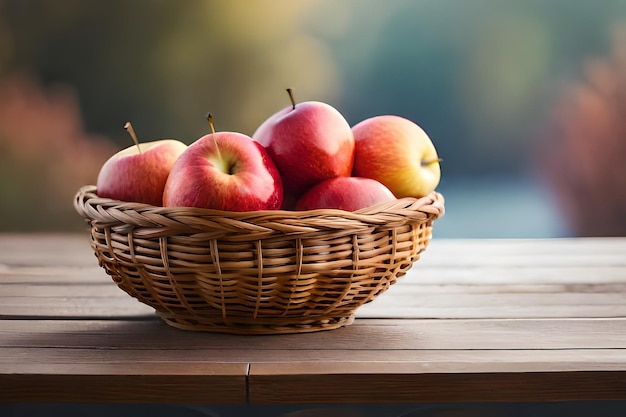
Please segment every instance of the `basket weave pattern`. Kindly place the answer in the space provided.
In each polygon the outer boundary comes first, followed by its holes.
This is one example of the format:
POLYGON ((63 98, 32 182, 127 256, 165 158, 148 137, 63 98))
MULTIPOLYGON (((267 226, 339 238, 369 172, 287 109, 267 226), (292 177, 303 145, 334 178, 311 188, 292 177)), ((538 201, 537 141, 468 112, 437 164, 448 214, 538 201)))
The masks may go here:
POLYGON ((76 209, 90 224, 91 244, 99 263, 122 290, 156 310, 157 314, 170 325, 183 329, 245 334, 297 333, 337 328, 351 323, 356 309, 386 290, 418 260, 430 241, 433 221, 444 213, 443 197, 437 191, 421 199, 403 199, 351 213, 339 210, 231 212, 191 208, 154 207, 149 205, 98 198, 95 186, 84 186, 77 192, 74 204, 76 209))

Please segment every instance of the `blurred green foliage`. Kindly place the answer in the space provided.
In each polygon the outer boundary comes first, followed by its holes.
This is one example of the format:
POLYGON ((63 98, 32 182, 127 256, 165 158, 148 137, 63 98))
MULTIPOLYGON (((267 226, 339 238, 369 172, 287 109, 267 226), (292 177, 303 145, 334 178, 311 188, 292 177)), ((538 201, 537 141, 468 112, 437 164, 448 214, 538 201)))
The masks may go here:
POLYGON ((256 125, 271 113, 289 103, 284 88, 291 86, 297 89, 300 98, 338 101, 336 89, 338 76, 327 46, 302 28, 313 23, 310 14, 317 2, 255 1, 218 1, 188 0, 183 2, 151 0, 94 2, 41 0, 37 1, 3 1, 4 23, 13 38, 13 50, 5 54, 3 71, 33 71, 45 84, 62 82, 75 87, 79 94, 87 130, 106 134, 122 143, 127 143, 127 137, 121 128, 126 120, 131 120, 142 140, 174 136, 190 143, 209 129, 203 116, 210 110, 215 116, 219 130, 236 130, 251 134, 256 125))
MULTIPOLYGON (((413 119, 430 134, 444 160, 442 185, 456 177, 491 174, 519 175, 536 167, 536 142, 546 138, 538 134, 550 120, 551 109, 567 79, 580 77, 586 57, 611 53, 611 29, 626 18, 626 0, 391 0, 298 0, 184 0, 111 0, 100 2, 81 0, 0 0, 0 79, 11 80, 15 73, 28 78, 44 92, 58 85, 73 89, 77 103, 73 116, 88 142, 91 135, 108 137, 117 149, 131 144, 122 126, 130 119, 142 141, 174 136, 189 144, 209 130, 203 116, 211 110, 219 130, 234 130, 249 134, 268 116, 289 103, 284 88, 293 87, 298 100, 322 100, 336 106, 352 124, 376 114, 394 113, 413 119)), ((5 179, 0 211, 13 214, 23 203, 9 187, 25 188, 5 179)), ((1 145, 6 174, 9 159, 24 172, 38 172, 22 162, 16 162, 1 145)), ((104 147, 91 151, 93 183, 104 147)), ((6 141, 7 130, 0 126, 0 140, 6 141)), ((0 228, 10 228, 14 222, 4 222, 0 228)), ((27 123, 38 123, 34 113, 27 123)))

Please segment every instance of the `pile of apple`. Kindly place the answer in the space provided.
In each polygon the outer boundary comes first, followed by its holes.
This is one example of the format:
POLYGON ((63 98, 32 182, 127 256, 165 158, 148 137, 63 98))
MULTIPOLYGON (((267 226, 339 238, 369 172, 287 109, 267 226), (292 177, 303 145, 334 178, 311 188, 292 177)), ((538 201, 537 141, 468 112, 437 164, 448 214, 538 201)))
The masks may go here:
POLYGON ((289 89, 292 105, 274 114, 261 124, 252 137, 236 132, 215 131, 210 114, 208 118, 212 131, 188 146, 179 140, 169 139, 139 143, 130 123, 125 126, 136 144, 119 152, 104 163, 97 178, 97 193, 101 197, 160 206, 196 207, 230 211, 336 209, 352 211, 404 197, 422 197, 434 190, 440 181, 440 160, 431 139, 416 123, 398 116, 386 115, 369 118, 351 127, 341 113, 326 103, 311 101, 296 104, 289 89))

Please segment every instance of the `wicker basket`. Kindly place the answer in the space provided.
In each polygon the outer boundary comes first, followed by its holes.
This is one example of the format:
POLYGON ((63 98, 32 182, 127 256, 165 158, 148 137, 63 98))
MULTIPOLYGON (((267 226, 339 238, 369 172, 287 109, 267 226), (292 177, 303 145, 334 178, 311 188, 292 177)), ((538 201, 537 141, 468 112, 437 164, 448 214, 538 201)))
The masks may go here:
POLYGON ((84 186, 75 194, 75 209, 89 222, 93 249, 100 264, 122 290, 155 309, 161 318, 170 325, 182 329, 244 334, 267 334, 308 332, 337 328, 351 323, 356 309, 384 291, 409 269, 429 244, 433 221, 444 213, 443 195, 435 192, 421 199, 406 198, 351 213, 339 210, 231 212, 191 208, 158 207, 97 197, 95 186, 84 186))

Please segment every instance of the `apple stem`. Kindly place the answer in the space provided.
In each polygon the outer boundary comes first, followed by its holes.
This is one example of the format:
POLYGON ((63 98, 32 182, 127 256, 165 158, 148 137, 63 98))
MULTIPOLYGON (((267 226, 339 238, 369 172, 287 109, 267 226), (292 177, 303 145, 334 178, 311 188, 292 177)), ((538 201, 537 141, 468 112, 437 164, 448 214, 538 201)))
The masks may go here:
POLYGON ((296 103, 294 98, 293 93, 291 88, 288 88, 286 89, 291 101, 292 105, 292 110, 295 110, 296 106, 296 103))
POLYGON ((212 136, 217 153, 220 160, 222 159, 221 155, 217 141, 215 137, 215 129, 213 121, 213 117, 211 113, 207 113, 206 118, 209 124, 212 134, 212 136))
POLYGON ((427 166, 434 163, 438 163, 443 161, 444 160, 438 157, 433 159, 422 161, 421 164, 423 166, 427 166))
POLYGON ((133 141, 137 147, 139 151, 139 153, 142 153, 142 151, 139 145, 139 143, 136 135, 131 123, 130 122, 126 122, 124 126, 124 129, 126 129, 133 141))

